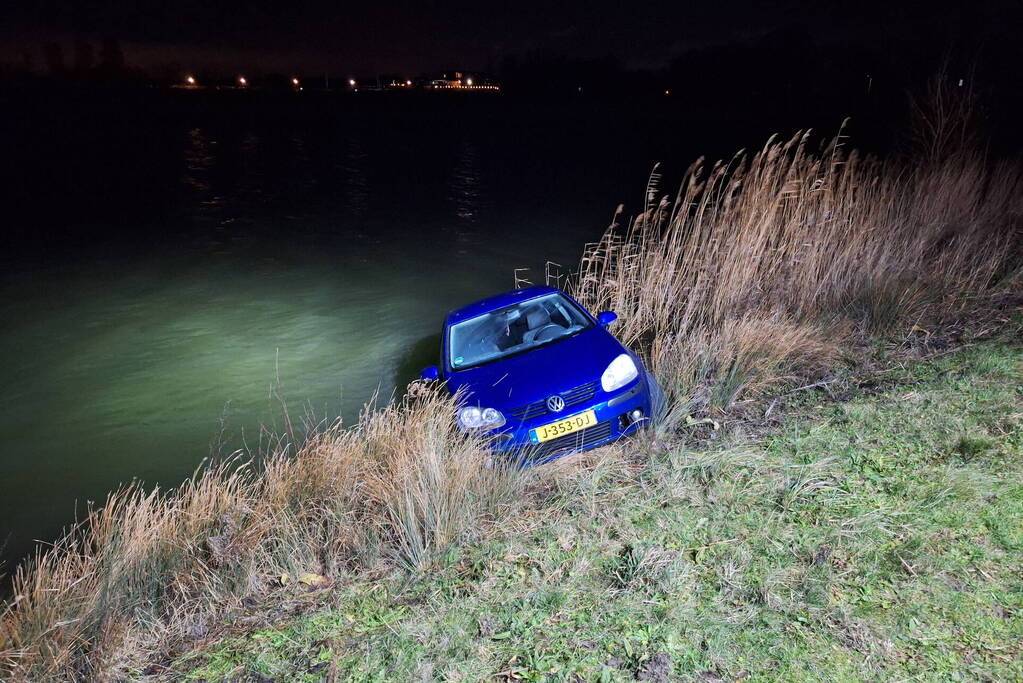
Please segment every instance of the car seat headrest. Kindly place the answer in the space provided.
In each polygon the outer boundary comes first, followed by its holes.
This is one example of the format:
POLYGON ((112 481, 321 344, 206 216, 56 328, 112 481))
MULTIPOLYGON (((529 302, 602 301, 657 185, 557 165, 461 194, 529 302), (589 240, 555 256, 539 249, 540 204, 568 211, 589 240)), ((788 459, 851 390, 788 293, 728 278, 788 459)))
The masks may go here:
POLYGON ((549 323, 551 319, 547 311, 541 306, 534 306, 526 312, 526 317, 529 329, 534 330, 549 323))

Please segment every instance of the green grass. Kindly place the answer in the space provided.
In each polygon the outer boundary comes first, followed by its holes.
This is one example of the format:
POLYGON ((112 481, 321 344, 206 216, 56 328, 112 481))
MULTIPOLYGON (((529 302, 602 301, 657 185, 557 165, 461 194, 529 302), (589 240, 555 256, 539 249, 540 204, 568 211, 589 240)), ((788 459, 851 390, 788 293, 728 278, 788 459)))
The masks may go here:
POLYGON ((330 594, 282 595, 283 619, 237 612, 233 635, 221 637, 170 663, 169 676, 216 680, 241 676, 294 680, 348 679, 363 680, 474 680, 491 677, 520 680, 731 679, 1023 679, 1023 350, 997 341, 886 373, 881 387, 845 402, 830 401, 825 390, 795 393, 779 427, 757 442, 726 439, 711 452, 659 447, 640 439, 552 479, 548 496, 483 543, 454 550, 431 570, 334 588, 330 594), (245 620, 266 619, 262 625, 244 626, 245 620))

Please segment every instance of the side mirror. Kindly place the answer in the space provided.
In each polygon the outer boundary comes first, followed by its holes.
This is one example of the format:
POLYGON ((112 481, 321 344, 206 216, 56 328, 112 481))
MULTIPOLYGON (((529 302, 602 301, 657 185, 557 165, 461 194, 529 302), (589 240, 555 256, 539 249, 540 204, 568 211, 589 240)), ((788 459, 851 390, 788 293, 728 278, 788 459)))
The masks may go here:
POLYGON ((618 319, 617 314, 611 311, 606 311, 598 313, 597 318, 598 323, 603 327, 607 327, 618 319))
POLYGON ((437 366, 429 366, 420 371, 420 379, 430 381, 438 380, 440 376, 439 370, 437 366))

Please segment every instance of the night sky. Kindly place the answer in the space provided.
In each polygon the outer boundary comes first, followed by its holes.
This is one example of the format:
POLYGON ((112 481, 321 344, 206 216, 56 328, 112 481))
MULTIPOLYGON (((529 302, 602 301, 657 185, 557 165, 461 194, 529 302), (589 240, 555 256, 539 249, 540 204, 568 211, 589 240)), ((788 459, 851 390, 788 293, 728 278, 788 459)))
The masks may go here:
POLYGON ((75 40, 117 39, 130 66, 155 71, 201 66, 226 71, 266 72, 419 73, 446 68, 493 69, 503 60, 531 54, 565 55, 575 59, 614 58, 623 68, 658 68, 681 54, 697 48, 755 40, 771 32, 798 27, 819 44, 853 43, 879 50, 895 50, 908 41, 977 45, 1009 38, 1018 29, 1022 3, 1017 0, 995 0, 991 2, 886 2, 873 0, 844 2, 701 0, 633 2, 444 2, 339 3, 322 0, 308 2, 179 0, 175 2, 120 0, 43 0, 6 6, 0 29, 0 61, 42 69, 41 46, 47 42, 62 42, 70 61, 75 40))

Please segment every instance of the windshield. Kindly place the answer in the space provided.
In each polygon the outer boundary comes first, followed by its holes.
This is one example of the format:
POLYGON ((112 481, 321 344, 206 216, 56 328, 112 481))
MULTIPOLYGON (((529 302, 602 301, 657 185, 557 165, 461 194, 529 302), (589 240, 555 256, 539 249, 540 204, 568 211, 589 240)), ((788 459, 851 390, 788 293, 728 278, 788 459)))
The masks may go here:
POLYGON ((590 319, 572 302, 559 292, 529 300, 454 324, 449 329, 448 357, 451 368, 457 370, 469 368, 532 349, 575 334, 594 325, 590 319))

